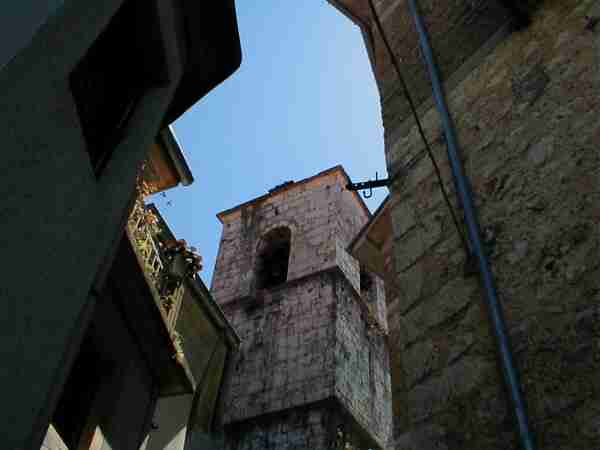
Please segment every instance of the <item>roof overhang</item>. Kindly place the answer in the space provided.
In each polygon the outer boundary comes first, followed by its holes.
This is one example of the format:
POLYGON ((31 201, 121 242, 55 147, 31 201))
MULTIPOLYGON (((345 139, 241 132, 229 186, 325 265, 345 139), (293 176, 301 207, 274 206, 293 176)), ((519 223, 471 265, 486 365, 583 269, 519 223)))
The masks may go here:
POLYGON ((171 124, 176 120, 189 108, 227 78, 239 68, 242 58, 240 39, 238 29, 234 0, 224 0, 212 1, 182 0, 181 4, 185 37, 186 56, 184 73, 165 118, 165 124, 171 124))
POLYGON ((143 179, 147 183, 151 193, 158 193, 174 187, 180 184, 186 186, 191 184, 194 180, 192 173, 186 161, 182 150, 171 128, 167 127, 161 131, 151 146, 143 173, 143 179))
POLYGON ((168 155, 173 164, 182 185, 187 186, 193 183, 194 179, 190 168, 186 160, 183 152, 171 127, 169 126, 161 131, 158 138, 168 155))

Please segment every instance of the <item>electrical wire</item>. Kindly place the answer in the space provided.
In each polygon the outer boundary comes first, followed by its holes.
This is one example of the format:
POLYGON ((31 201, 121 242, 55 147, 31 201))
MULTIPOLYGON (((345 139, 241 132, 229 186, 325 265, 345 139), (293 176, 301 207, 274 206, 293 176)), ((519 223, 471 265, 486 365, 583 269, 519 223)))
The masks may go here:
POLYGON ((408 86, 400 68, 399 62, 390 45, 372 0, 369 0, 369 5, 378 30, 393 64, 402 87, 403 93, 409 105, 414 118, 421 138, 425 146, 429 158, 434 168, 444 200, 447 206, 467 257, 470 257, 471 253, 470 247, 466 238, 462 230, 456 214, 444 185, 443 180, 439 166, 434 156, 433 151, 426 136, 420 120, 418 114, 414 101, 409 91, 408 86))

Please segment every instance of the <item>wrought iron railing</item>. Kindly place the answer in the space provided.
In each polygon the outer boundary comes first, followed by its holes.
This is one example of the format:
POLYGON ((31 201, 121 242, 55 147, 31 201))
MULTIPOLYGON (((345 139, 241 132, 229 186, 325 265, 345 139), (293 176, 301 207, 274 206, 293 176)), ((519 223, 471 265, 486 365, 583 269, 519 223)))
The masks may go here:
POLYGON ((175 326, 182 302, 185 288, 182 277, 178 280, 171 274, 171 264, 161 248, 159 239, 160 227, 156 218, 146 208, 142 199, 137 199, 134 205, 127 224, 127 234, 140 261, 156 302, 160 309, 168 329, 176 345, 180 345, 181 341, 175 330, 175 326))

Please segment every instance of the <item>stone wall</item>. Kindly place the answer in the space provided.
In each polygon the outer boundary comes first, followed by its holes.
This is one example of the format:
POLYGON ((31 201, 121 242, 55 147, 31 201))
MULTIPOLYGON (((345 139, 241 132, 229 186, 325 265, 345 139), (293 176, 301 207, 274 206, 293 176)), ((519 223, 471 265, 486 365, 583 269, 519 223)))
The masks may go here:
MULTIPOLYGON (((464 63, 482 48, 486 42, 495 36, 505 35, 510 28, 511 14, 506 6, 510 3, 518 3, 520 11, 531 7, 542 0, 524 0, 517 2, 506 0, 447 0, 442 2, 431 0, 420 0, 418 4, 422 15, 430 30, 430 37, 437 52, 437 60, 442 77, 454 86, 466 72, 464 63)), ((383 121, 387 138, 395 136, 399 125, 410 116, 409 106, 405 99, 394 68, 372 18, 368 0, 326 0, 330 3, 362 29, 363 36, 379 89, 383 110, 383 121)), ((417 106, 431 103, 430 84, 419 49, 418 39, 407 0, 373 0, 373 4, 384 27, 388 38, 401 64, 404 75, 409 83, 411 93, 417 106)))
MULTIPOLYGON (((550 0, 540 3, 531 26, 502 40, 449 94, 449 105, 457 127, 466 171, 472 181, 474 194, 499 290, 529 411, 540 449, 572 449, 595 448, 600 440, 600 355, 599 351, 600 235, 600 195, 598 191, 600 126, 600 27, 590 29, 586 15, 599 17, 600 7, 596 1, 550 0)), ((390 300, 388 321, 392 332, 392 365, 397 449, 497 449, 518 448, 514 421, 500 375, 495 345, 477 276, 465 277, 465 256, 441 195, 439 186, 414 125, 386 122, 386 155, 390 174, 405 168, 391 192, 402 199, 393 210, 395 271, 402 294, 390 300)), ((421 118, 442 168, 445 186, 454 193, 437 112, 431 108, 421 118)), ((383 99, 383 117, 393 117, 396 106, 383 99)))
MULTIPOLYGON (((293 184, 220 215, 224 229, 211 290, 241 339, 241 348, 233 361, 224 394, 226 432, 232 449, 266 448, 283 449, 291 448, 304 449, 322 448, 336 438, 337 426, 343 426, 346 433, 366 448, 386 445, 391 429, 389 364, 386 340, 368 326, 369 300, 361 297, 359 263, 346 252, 346 246, 368 219, 368 213, 355 194, 343 189, 347 179, 341 168, 335 168, 309 179, 293 184), (282 284, 259 290, 254 282, 257 251, 263 235, 281 225, 291 230, 291 245, 287 280, 282 284), (335 425, 328 426, 326 440, 322 420, 331 421, 337 416, 335 425), (335 414, 319 413, 322 403, 327 403, 335 414), (312 423, 312 417, 327 417, 312 423)), ((385 300, 380 280, 373 280, 371 301, 380 318, 385 300)))
POLYGON ((362 208, 356 194, 343 189, 347 181, 340 168, 333 168, 321 176, 313 177, 243 205, 234 211, 221 213, 223 224, 223 231, 211 287, 214 297, 220 304, 254 294, 255 281, 256 250, 262 237, 270 230, 279 226, 289 227, 292 234, 291 249, 287 281, 294 280, 318 271, 334 267, 338 264, 340 253, 368 219, 368 212, 362 208))
POLYGON ((385 283, 383 279, 371 272, 366 271, 366 269, 363 269, 371 280, 372 285, 370 287, 366 292, 361 292, 363 299, 368 305, 378 323, 383 327, 383 331, 387 333, 388 329, 387 316, 387 309, 385 287, 385 283))
POLYGON ((340 420, 340 413, 330 406, 315 405, 311 407, 291 410, 282 413, 257 420, 252 420, 247 422, 228 433, 229 441, 225 450, 262 450, 266 449, 289 450, 303 449, 320 450, 331 450, 336 434, 336 427, 340 420))
POLYGON ((352 287, 341 277, 334 278, 336 312, 335 333, 335 390, 336 396, 352 414, 356 421, 375 438, 381 447, 385 448, 391 435, 392 425, 390 368, 387 342, 383 334, 369 327, 365 317, 365 308, 352 287))
POLYGON ((225 423, 231 423, 336 397, 364 430, 368 430, 382 446, 387 443, 391 430, 391 396, 389 358, 385 336, 369 328, 365 318, 366 306, 359 298, 351 283, 339 271, 327 271, 269 291, 262 292, 260 299, 228 303, 223 306, 225 313, 240 336, 242 345, 232 364, 232 368, 225 390, 225 423))
MULTIPOLYGON (((421 13, 429 28, 432 44, 436 49, 437 61, 443 78, 448 81, 456 73, 463 63, 477 51, 483 43, 504 27, 510 17, 499 1, 448 0, 443 2, 429 0, 421 0, 419 4, 421 13)), ((429 80, 419 48, 418 37, 407 1, 403 0, 382 0, 376 7, 387 37, 402 65, 403 73, 410 85, 411 93, 418 106, 428 100, 431 95, 429 80)), ((382 117, 386 135, 389 139, 395 135, 395 128, 410 116, 410 109, 399 84, 396 73, 379 33, 374 32, 375 71, 382 102, 382 117)))
POLYGON ((225 313, 240 337, 242 346, 234 358, 225 390, 224 423, 230 423, 324 399, 333 395, 334 379, 334 323, 335 306, 331 283, 327 274, 320 274, 295 284, 264 292, 260 299, 228 303, 223 306, 225 313))

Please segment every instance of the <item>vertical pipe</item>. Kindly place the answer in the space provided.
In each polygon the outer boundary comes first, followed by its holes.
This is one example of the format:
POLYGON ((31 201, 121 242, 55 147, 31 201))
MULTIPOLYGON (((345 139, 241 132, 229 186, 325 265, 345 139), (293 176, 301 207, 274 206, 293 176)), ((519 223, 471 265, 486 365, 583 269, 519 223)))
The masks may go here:
POLYGON ((494 279, 489 262, 484 249, 470 184, 464 172, 460 158, 456 133, 446 102, 438 69, 435 62, 428 35, 424 22, 420 14, 415 0, 409 0, 410 10, 416 25, 422 51, 424 56, 431 81, 434 97, 447 141, 447 150, 455 183, 459 198, 463 206, 466 225, 473 252, 477 260, 499 352, 503 375, 509 392, 512 405, 517 419, 520 439, 523 449, 528 450, 536 450, 529 424, 524 402, 522 397, 518 373, 515 367, 506 329, 502 308, 498 297, 494 279))

